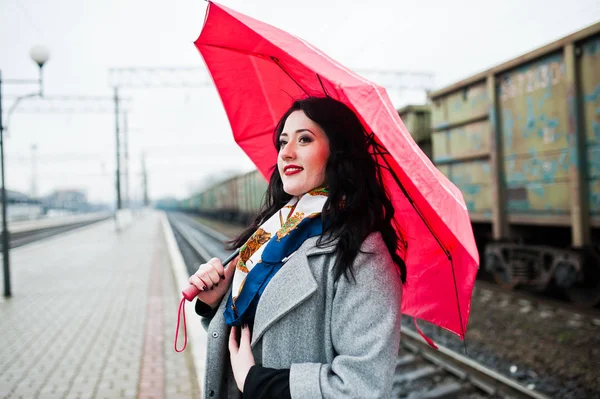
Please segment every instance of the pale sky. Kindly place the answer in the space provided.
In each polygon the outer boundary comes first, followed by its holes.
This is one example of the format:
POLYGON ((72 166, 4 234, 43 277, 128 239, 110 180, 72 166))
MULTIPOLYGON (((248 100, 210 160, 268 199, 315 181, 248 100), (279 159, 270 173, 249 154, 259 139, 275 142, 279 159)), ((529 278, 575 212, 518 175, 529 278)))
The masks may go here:
MULTIPOLYGON (((435 76, 435 88, 440 88, 579 30, 600 20, 600 0, 507 0, 503 1, 469 0, 371 1, 337 0, 223 0, 222 4, 301 37, 352 69, 377 69, 432 72, 435 76)), ((202 28, 207 2, 200 0, 143 1, 139 0, 0 0, 0 67, 3 79, 37 79, 37 67, 29 57, 29 49, 36 44, 47 46, 51 57, 44 69, 44 91, 47 96, 74 95, 111 97, 112 93, 108 83, 108 68, 138 66, 205 67, 193 43, 202 28)), ((228 171, 247 171, 254 167, 233 141, 227 120, 214 86, 202 88, 174 89, 126 89, 120 94, 130 98, 129 110, 130 194, 140 196, 141 153, 146 153, 151 199, 171 195, 183 198, 210 176, 228 171)), ((23 111, 16 111, 11 118, 5 152, 7 188, 30 194, 32 182, 32 145, 37 146, 37 193, 44 195, 57 188, 76 188, 84 190, 92 201, 115 202, 115 122, 113 113, 34 113, 31 108, 36 102, 23 101, 23 111)), ((15 95, 27 93, 33 88, 20 85, 6 85, 2 88, 4 119, 15 95)), ((389 93, 397 105, 425 98, 418 93, 389 93)), ((103 106, 109 112, 114 105, 108 99, 103 106)))

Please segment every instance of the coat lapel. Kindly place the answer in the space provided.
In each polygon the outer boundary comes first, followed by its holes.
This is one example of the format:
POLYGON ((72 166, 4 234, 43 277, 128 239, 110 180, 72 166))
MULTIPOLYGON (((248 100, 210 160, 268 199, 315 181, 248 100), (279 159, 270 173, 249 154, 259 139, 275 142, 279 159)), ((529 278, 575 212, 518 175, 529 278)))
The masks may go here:
POLYGON ((319 237, 313 237, 306 240, 298 250, 289 259, 275 275, 265 289, 258 304, 255 316, 252 340, 252 347, 270 326, 310 297, 317 290, 318 286, 311 269, 308 257, 325 253, 332 253, 335 249, 335 242, 324 248, 319 248, 314 245, 319 237))

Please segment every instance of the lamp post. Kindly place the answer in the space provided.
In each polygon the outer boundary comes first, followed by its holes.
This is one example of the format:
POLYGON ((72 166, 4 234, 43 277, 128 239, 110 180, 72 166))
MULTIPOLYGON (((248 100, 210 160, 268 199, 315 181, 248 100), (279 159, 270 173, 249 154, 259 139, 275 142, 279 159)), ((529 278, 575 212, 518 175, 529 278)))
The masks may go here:
POLYGON ((118 88, 116 85, 114 88, 115 120, 115 125, 116 147, 116 192, 117 196, 116 205, 116 211, 118 212, 122 208, 121 189, 121 182, 120 159, 120 136, 119 113, 119 99, 118 88))
POLYGON ((20 101, 25 98, 37 96, 43 96, 42 68, 49 58, 49 52, 44 46, 34 46, 30 51, 30 55, 33 60, 39 67, 39 77, 37 80, 29 79, 15 79, 3 80, 1 70, 0 71, 0 157, 1 179, 2 191, 1 189, 2 212, 2 235, 3 257, 4 287, 4 297, 11 297, 9 250, 9 233, 7 223, 7 200, 5 180, 4 147, 4 127, 2 119, 3 114, 2 105, 2 84, 28 84, 26 85, 38 84, 38 91, 30 94, 18 97, 9 111, 8 116, 13 112, 20 101))

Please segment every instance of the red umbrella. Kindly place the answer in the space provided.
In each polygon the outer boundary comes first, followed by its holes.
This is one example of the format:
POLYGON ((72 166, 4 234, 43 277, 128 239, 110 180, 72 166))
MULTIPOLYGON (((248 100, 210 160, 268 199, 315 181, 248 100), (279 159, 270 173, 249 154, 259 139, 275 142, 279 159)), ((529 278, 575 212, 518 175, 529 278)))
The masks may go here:
POLYGON ((195 44, 204 59, 220 95, 236 141, 267 179, 278 155, 271 143, 275 125, 294 100, 308 96, 329 96, 343 102, 356 112, 367 132, 373 132, 375 140, 384 151, 376 157, 380 164, 388 164, 394 173, 386 172, 385 181, 396 211, 396 216, 407 244, 402 256, 407 266, 407 281, 403 291, 402 313, 434 323, 464 338, 470 310, 470 302, 479 262, 479 258, 466 205, 460 191, 437 170, 412 139, 383 88, 354 73, 302 39, 213 2, 209 2, 204 27, 195 44))

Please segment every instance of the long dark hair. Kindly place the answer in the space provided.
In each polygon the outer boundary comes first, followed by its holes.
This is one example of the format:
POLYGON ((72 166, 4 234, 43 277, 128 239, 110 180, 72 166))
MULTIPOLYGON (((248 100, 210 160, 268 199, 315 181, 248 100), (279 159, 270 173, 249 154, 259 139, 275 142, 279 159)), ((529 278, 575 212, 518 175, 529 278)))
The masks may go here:
MULTIPOLYGON (((311 97, 295 101, 276 126, 273 139, 275 147, 279 152, 280 144, 279 139, 286 121, 292 112, 300 110, 323 129, 329 140, 330 154, 326 168, 326 179, 328 191, 328 197, 322 213, 324 231, 317 242, 317 246, 325 246, 338 238, 334 271, 336 281, 343 274, 352 275, 352 264, 360 249, 362 243, 370 233, 376 231, 380 232, 394 262, 400 270, 402 282, 406 280, 406 265, 397 252, 399 246, 403 241, 399 227, 395 229, 394 210, 392 203, 384 187, 380 168, 370 154, 365 131, 358 118, 352 110, 343 103, 331 98, 311 97)), ((244 244, 260 225, 287 203, 293 197, 284 191, 281 177, 275 164, 261 209, 253 223, 229 243, 230 248, 236 248, 244 244)))

